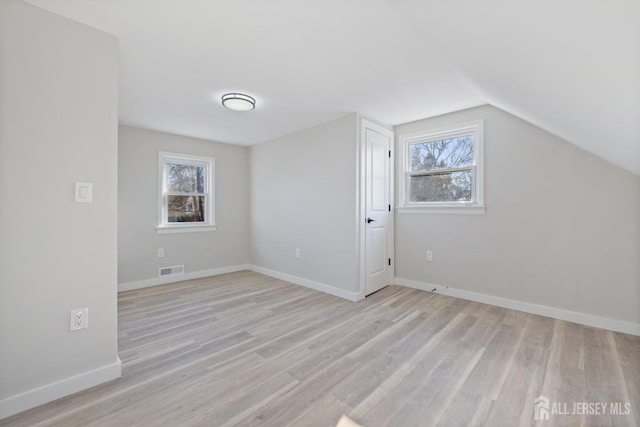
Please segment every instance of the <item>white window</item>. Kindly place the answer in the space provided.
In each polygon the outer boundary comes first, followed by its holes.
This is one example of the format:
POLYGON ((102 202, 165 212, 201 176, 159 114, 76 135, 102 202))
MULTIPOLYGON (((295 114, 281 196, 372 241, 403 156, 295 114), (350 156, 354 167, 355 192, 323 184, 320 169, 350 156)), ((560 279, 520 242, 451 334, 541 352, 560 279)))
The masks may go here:
POLYGON ((200 231, 208 231, 215 230, 214 213, 214 174, 215 158, 160 152, 159 157, 159 180, 160 184, 159 199, 159 220, 158 233, 166 233, 200 231))
POLYGON ((404 154, 404 162, 400 206, 400 211, 410 212, 451 213, 484 213, 483 180, 483 121, 473 122, 425 132, 401 136, 404 154))

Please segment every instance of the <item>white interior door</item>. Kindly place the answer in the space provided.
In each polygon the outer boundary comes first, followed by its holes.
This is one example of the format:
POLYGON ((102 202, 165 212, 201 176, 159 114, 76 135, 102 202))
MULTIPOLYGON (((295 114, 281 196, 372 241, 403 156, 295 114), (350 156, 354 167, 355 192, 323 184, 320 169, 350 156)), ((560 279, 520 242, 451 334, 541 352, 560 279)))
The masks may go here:
POLYGON ((363 221, 365 222, 365 295, 368 295, 390 284, 392 277, 391 271, 392 243, 392 221, 391 205, 392 185, 391 162, 391 147, 393 134, 385 129, 365 122, 363 128, 365 209, 363 221))

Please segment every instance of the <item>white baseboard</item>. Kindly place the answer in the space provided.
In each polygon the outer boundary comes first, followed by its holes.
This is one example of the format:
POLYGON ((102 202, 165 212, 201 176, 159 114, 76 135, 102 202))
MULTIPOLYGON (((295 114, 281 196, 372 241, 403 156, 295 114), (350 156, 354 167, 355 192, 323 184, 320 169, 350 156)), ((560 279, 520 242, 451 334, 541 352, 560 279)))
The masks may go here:
POLYGON ((395 278, 395 283, 399 285, 436 293, 487 304, 562 320, 628 334, 640 336, 640 324, 633 323, 584 313, 515 300, 484 294, 441 286, 423 282, 400 278, 395 278))
POLYGON ((103 383, 120 377, 122 370, 122 363, 119 357, 114 363, 86 372, 52 383, 15 395, 0 401, 0 419, 2 419, 60 398, 103 383))
POLYGON ((243 264, 211 269, 203 270, 181 274, 143 280, 118 284, 118 292, 133 290, 159 285, 200 278, 235 272, 250 269, 249 264, 243 264))
POLYGON ((305 287, 319 291, 345 299, 352 301, 358 301, 360 299, 360 293, 348 291, 326 284, 314 281, 269 269, 260 266, 250 265, 249 269, 255 272, 286 281, 305 287))

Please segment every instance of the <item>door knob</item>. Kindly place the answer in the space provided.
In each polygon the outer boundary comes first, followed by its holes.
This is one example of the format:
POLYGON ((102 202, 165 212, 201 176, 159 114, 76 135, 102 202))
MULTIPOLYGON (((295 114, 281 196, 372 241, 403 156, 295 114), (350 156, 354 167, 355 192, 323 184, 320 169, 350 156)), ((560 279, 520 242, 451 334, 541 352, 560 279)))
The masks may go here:
POLYGON ((377 221, 371 218, 367 218, 367 223, 375 222, 377 221))

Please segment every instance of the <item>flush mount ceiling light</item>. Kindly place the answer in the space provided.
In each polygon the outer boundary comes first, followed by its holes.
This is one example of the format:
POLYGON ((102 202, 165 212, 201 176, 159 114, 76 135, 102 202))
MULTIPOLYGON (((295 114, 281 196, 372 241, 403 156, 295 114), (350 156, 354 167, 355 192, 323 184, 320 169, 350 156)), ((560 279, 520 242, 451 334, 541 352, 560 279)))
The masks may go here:
POLYGON ((239 93, 229 93, 222 96, 222 104, 227 108, 236 111, 249 111, 254 109, 256 102, 254 98, 248 95, 243 94, 239 93))

